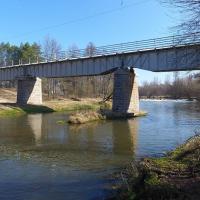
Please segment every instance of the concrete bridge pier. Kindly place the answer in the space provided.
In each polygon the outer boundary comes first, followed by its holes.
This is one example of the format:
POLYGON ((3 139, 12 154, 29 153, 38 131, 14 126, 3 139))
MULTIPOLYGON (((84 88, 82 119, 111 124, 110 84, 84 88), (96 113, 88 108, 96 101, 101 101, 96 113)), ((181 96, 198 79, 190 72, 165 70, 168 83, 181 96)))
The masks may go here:
POLYGON ((135 73, 133 69, 125 69, 119 68, 116 72, 115 70, 114 79, 114 86, 113 101, 113 105, 112 110, 114 114, 115 115, 120 117, 121 116, 127 117, 131 116, 136 115, 139 113, 139 94, 138 89, 137 78, 135 73))
POLYGON ((21 77, 17 79, 18 83, 17 92, 17 104, 20 105, 28 105, 26 104, 41 105, 42 103, 42 82, 40 78, 34 77, 21 77))

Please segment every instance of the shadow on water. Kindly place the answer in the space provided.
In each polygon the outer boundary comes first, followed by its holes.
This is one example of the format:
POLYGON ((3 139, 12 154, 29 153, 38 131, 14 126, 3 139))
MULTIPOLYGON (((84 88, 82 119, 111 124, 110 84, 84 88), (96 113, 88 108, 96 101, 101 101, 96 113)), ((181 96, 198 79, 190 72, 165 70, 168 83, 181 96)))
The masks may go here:
POLYGON ((54 110, 46 106, 42 105, 31 105, 21 106, 15 103, 0 103, 0 105, 2 105, 11 109, 16 110, 20 108, 22 110, 27 113, 49 113, 54 112, 54 110))

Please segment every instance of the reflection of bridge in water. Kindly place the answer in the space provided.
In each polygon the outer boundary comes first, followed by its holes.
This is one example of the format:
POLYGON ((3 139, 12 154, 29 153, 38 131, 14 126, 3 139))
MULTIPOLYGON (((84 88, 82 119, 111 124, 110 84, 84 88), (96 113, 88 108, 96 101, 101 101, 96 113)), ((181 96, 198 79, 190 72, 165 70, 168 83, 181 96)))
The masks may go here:
POLYGON ((58 125, 52 116, 53 115, 29 115, 27 119, 30 126, 34 135, 36 147, 39 145, 42 151, 43 145, 46 149, 47 146, 56 150, 77 151, 88 151, 98 153, 106 153, 117 154, 126 153, 133 155, 137 144, 138 120, 132 120, 115 123, 116 122, 107 122, 88 124, 77 126, 67 126, 69 125, 62 126, 58 125))
POLYGON ((133 68, 137 68, 157 72, 199 70, 200 68, 200 33, 193 33, 193 34, 168 37, 126 43, 101 47, 97 48, 88 54, 83 50, 65 52, 61 52, 55 57, 47 55, 43 56, 34 60, 29 60, 28 64, 21 61, 18 63, 6 63, 11 65, 0 68, 0 80, 18 80, 18 84, 17 103, 23 105, 28 103, 35 104, 42 104, 42 97, 41 82, 40 78, 54 78, 65 77, 86 76, 101 75, 113 72, 115 71, 113 102, 113 112, 116 112, 120 114, 133 113, 137 113, 139 110, 138 89, 134 71, 133 68))
POLYGON ((31 115, 20 117, 15 120, 9 120, 7 119, 0 122, 1 132, 1 145, 16 145, 19 152, 35 152, 36 154, 42 152, 60 152, 66 154, 66 155, 71 153, 84 154, 84 152, 88 154, 93 154, 97 157, 100 155, 107 155, 114 156, 127 155, 134 156, 134 152, 137 145, 137 141, 138 121, 134 120, 125 121, 116 123, 111 121, 86 125, 81 127, 64 125, 63 126, 56 124, 57 116, 52 114, 46 115, 36 114, 38 115, 31 115))

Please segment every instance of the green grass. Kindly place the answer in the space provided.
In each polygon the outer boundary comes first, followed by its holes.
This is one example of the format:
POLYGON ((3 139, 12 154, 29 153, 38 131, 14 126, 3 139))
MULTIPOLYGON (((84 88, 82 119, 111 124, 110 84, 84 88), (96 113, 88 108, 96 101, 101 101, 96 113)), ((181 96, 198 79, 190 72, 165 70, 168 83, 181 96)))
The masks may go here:
POLYGON ((0 106, 0 117, 13 117, 22 115, 27 114, 43 113, 60 112, 70 112, 84 110, 91 110, 95 111, 100 109, 104 105, 97 102, 81 102, 79 103, 75 102, 68 104, 63 103, 61 104, 55 101, 49 105, 45 106, 46 105, 40 105, 42 106, 36 105, 18 106, 15 104, 3 104, 1 108, 0 106))
POLYGON ((22 110, 23 109, 17 108, 12 108, 14 109, 4 110, 0 110, 0 117, 14 117, 19 116, 27 113, 22 110))
POLYGON ((101 107, 97 104, 74 104, 74 105, 59 107, 55 108, 55 111, 58 112, 67 112, 81 110, 97 110, 101 107))
POLYGON ((60 120, 56 122, 57 124, 62 125, 66 124, 66 121, 62 120, 60 120))
POLYGON ((2 108, 0 108, 0 117, 13 117, 22 115, 27 114, 43 113, 47 113, 54 112, 54 110, 48 107, 44 106, 29 105, 21 107, 22 106, 18 106, 14 104, 13 105, 9 104, 10 105, 6 105, 2 108))
POLYGON ((200 193, 199 189, 200 185, 199 179, 200 177, 200 135, 197 135, 187 140, 184 144, 182 144, 172 151, 166 154, 166 156, 159 158, 146 158, 139 162, 134 169, 130 165, 130 167, 126 169, 126 174, 128 170, 126 185, 128 182, 128 190, 125 188, 122 192, 122 199, 135 199, 139 200, 152 199, 161 199, 165 200, 172 199, 192 199, 199 199, 200 193))

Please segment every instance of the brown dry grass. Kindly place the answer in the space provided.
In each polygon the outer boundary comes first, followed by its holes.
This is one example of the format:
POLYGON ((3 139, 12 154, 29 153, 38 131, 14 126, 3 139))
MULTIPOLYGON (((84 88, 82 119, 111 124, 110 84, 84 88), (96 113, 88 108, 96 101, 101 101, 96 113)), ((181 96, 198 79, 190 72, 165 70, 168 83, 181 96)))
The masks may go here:
POLYGON ((99 112, 95 111, 85 111, 83 112, 75 113, 70 116, 68 122, 72 124, 83 124, 88 122, 100 120, 104 119, 104 118, 99 112))
POLYGON ((100 108, 99 99, 95 99, 85 98, 79 101, 75 101, 71 99, 60 99, 62 100, 56 99, 44 102, 44 105, 56 111, 70 111, 83 110, 87 110, 91 109, 92 110, 96 110, 100 108))

